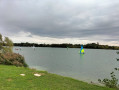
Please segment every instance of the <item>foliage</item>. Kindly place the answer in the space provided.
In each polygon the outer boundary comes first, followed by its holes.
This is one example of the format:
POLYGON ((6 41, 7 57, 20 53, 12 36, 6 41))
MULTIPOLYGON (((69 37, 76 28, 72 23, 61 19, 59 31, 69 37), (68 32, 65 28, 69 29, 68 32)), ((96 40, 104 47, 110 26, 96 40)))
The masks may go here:
POLYGON ((13 53, 12 49, 13 51, 13 42, 7 37, 3 38, 5 39, 3 40, 1 33, 0 36, 0 64, 10 65, 21 66, 27 67, 27 64, 25 62, 24 57, 18 54, 14 53, 13 53))
MULTIPOLYGON (((68 43, 58 44, 41 44, 31 43, 25 42, 27 43, 14 43, 14 46, 19 46, 24 47, 22 46, 27 47, 33 47, 31 46, 40 47, 55 47, 68 48, 66 47, 73 48, 80 48, 81 46, 81 44, 72 44, 68 43)), ((100 49, 112 49, 119 50, 119 47, 115 46, 101 45, 98 43, 92 43, 83 45, 85 47, 83 48, 87 48, 100 49)))
POLYGON ((5 37, 4 43, 5 47, 4 48, 4 52, 12 52, 13 46, 13 42, 7 37, 5 37))
MULTIPOLYGON (((119 88, 118 80, 115 75, 114 72, 111 72, 110 75, 111 75, 111 79, 108 79, 106 78, 102 80, 100 79, 98 79, 99 82, 110 88, 119 88)), ((114 68, 114 69, 119 71, 119 68, 114 68)), ((119 54, 118 51, 117 54, 119 54)), ((119 61, 119 59, 116 60, 119 61)))
POLYGON ((22 66, 27 67, 27 64, 25 62, 24 57, 18 54, 14 53, 3 53, 5 54, 1 54, 0 57, 0 64, 9 65, 22 66))
POLYGON ((106 78, 102 80, 100 79, 98 79, 99 82, 110 88, 117 88, 118 86, 118 80, 115 76, 115 75, 114 72, 110 73, 111 77, 111 79, 108 79, 106 78))
MULTIPOLYGON (((115 70, 119 71, 119 68, 115 68, 115 70)), ((117 61, 119 61, 119 58, 117 58, 117 61)), ((116 53, 119 54, 119 52, 116 53)))
POLYGON ((0 33, 0 50, 1 50, 3 45, 2 40, 2 35, 0 33))
POLYGON ((2 52, 3 53, 9 52, 12 53, 13 43, 8 37, 5 37, 4 41, 1 34, 0 35, 0 49, 2 52))

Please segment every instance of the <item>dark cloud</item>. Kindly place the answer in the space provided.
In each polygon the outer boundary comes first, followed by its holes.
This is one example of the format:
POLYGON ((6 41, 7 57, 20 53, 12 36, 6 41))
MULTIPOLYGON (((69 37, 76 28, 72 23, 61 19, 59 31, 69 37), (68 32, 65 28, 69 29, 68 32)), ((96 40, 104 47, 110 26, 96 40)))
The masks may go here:
MULTIPOLYGON (((0 32, 17 33, 21 31, 28 32, 29 32, 33 35, 39 35, 45 37, 56 37, 60 38, 69 37, 82 38, 89 37, 89 38, 96 35, 101 36, 107 35, 113 39, 105 39, 111 41, 118 41, 119 36, 119 1, 117 0, 87 0, 83 1, 77 0, 42 0, 44 1, 38 0, 9 0, 11 1, 5 0, 1 0, 0 3, 0 27, 2 31, 0 32)), ((32 35, 28 36, 31 37, 31 36, 32 35)))

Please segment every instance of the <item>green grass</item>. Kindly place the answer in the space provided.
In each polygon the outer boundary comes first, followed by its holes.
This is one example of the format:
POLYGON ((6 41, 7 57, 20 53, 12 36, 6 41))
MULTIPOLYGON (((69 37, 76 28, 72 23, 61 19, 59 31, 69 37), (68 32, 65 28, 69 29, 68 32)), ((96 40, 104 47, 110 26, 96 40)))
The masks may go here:
POLYGON ((90 84, 80 81, 66 77, 64 77, 57 75, 48 73, 44 71, 35 71, 37 70, 21 67, 10 66, 4 65, 0 65, 0 90, 114 90, 116 89, 112 89, 105 87, 98 86, 90 84), (45 74, 40 77, 37 77, 33 75, 35 73, 43 73, 45 74), (27 75, 25 76, 21 76, 19 75, 23 73, 27 75))

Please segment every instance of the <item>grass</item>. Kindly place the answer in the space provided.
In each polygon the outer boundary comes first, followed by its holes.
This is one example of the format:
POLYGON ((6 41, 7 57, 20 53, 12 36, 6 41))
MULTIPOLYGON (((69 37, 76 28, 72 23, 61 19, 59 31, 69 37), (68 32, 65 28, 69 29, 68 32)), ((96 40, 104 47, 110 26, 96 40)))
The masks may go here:
POLYGON ((116 90, 114 89, 113 89, 105 87, 98 86, 90 84, 80 81, 70 78, 66 77, 64 77, 57 75, 48 73, 45 71, 35 71, 37 70, 22 67, 10 66, 4 65, 0 65, 0 90, 116 90), (35 73, 42 73, 43 75, 39 77, 37 77, 33 75, 35 73), (21 73, 22 75, 22 73, 26 75, 27 76, 20 76, 21 73))

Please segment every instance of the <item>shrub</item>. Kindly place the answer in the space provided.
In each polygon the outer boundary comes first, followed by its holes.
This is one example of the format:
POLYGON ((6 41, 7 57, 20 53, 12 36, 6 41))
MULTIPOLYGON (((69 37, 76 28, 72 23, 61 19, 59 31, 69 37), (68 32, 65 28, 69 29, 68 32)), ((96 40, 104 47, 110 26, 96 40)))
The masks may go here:
POLYGON ((21 66, 28 67, 28 65, 26 64, 23 56, 19 54, 13 53, 3 53, 5 54, 1 54, 0 57, 0 64, 11 65, 20 66, 23 67, 21 66))
POLYGON ((99 82, 110 88, 118 88, 118 80, 115 76, 114 72, 112 72, 111 74, 110 72, 111 78, 112 79, 108 79, 106 78, 102 80, 100 79, 98 79, 99 82))
MULTIPOLYGON (((102 80, 100 79, 98 79, 99 82, 110 88, 119 88, 118 80, 115 75, 114 72, 111 72, 110 75, 111 75, 111 79, 108 79, 106 78, 102 80)), ((118 71, 119 71, 119 68, 113 68, 118 71)), ((119 52, 116 53, 119 54, 119 52)), ((116 60, 119 61, 119 59, 116 60)))

